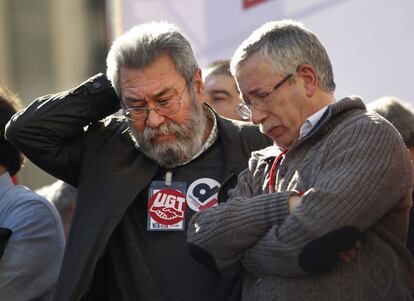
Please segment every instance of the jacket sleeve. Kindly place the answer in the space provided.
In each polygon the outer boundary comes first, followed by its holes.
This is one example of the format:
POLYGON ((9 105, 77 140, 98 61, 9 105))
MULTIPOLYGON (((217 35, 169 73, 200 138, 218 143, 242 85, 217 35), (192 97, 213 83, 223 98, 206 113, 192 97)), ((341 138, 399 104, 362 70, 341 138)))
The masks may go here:
POLYGON ((259 174, 254 175, 247 169, 239 175, 238 183, 234 189, 229 192, 230 197, 228 201, 215 207, 203 210, 195 215, 193 217, 189 224, 187 241, 189 250, 193 258, 214 271, 219 272, 233 273, 238 271, 241 266, 241 261, 244 251, 259 240, 274 224, 279 224, 285 219, 288 214, 287 200, 289 195, 296 192, 286 192, 275 194, 262 194, 254 190, 259 188, 258 183, 263 180, 259 174))
POLYGON ((101 119, 119 110, 120 103, 108 79, 102 74, 98 74, 76 88, 66 92, 41 97, 33 101, 25 110, 18 113, 10 120, 6 128, 5 136, 15 147, 21 151, 33 162, 42 169, 56 177, 76 186, 82 162, 82 140, 85 129, 90 123, 101 119))
MULTIPOLYGON (((299 264, 299 256, 302 250, 307 244, 328 232, 346 226, 354 226, 362 232, 368 231, 382 218, 392 210, 403 211, 408 209, 407 193, 411 188, 411 166, 406 149, 397 133, 391 127, 380 122, 373 122, 365 124, 356 124, 350 125, 340 132, 335 133, 329 141, 324 155, 325 159, 317 174, 312 180, 311 187, 304 195, 300 205, 280 224, 274 224, 272 228, 244 253, 243 266, 248 272, 258 277, 273 275, 285 277, 292 277, 305 275, 299 264)), ((402 241, 402 237, 395 231, 395 236, 402 241)))

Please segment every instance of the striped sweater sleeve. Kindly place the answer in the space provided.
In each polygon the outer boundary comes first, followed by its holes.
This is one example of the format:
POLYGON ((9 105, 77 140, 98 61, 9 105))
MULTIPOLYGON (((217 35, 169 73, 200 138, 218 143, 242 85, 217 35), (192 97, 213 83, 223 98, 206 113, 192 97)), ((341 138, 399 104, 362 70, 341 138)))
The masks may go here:
POLYGON ((287 201, 290 194, 295 193, 287 191, 282 193, 274 194, 261 194, 254 196, 252 190, 254 182, 260 181, 261 177, 256 174, 254 178, 248 169, 239 175, 237 187, 229 194, 233 197, 226 202, 215 207, 203 210, 195 215, 193 217, 189 224, 187 240, 189 246, 190 252, 194 259, 211 268, 211 262, 213 262, 213 269, 226 272, 238 270, 241 265, 241 261, 244 251, 263 237, 274 224, 279 224, 287 217, 288 213, 287 201), (210 265, 205 263, 210 261, 210 265))

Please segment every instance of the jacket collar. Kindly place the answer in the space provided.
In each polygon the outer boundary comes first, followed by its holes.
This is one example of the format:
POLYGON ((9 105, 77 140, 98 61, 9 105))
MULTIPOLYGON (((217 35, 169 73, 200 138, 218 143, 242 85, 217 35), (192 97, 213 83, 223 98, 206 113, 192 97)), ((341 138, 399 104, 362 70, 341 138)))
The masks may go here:
POLYGON ((0 176, 0 200, 1 200, 3 196, 10 188, 14 186, 14 185, 10 176, 8 172, 6 172, 1 175, 0 176))

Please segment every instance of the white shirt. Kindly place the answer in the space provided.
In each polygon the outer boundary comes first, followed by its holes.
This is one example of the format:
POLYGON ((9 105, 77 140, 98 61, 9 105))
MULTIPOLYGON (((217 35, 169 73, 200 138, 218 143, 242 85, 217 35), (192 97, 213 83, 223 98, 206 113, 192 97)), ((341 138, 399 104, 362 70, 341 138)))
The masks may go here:
POLYGON ((57 280, 63 254, 65 241, 63 229, 59 215, 54 205, 22 185, 15 186, 7 172, 0 176, 0 227, 10 229, 12 232, 0 261, 0 301, 47 300, 57 280))
POLYGON ((308 117, 308 118, 305 122, 300 129, 299 138, 299 140, 306 136, 313 128, 318 122, 321 118, 325 112, 327 110, 328 106, 323 107, 323 108, 312 115, 308 117))

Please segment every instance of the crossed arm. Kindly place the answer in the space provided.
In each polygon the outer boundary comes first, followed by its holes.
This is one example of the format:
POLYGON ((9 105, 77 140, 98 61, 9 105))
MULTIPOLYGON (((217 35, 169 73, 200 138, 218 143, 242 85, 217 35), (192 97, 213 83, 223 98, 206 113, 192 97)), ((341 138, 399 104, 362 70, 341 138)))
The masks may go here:
MULTIPOLYGON (((257 189, 263 182, 263 177, 260 173, 260 167, 250 163, 250 168, 240 175, 238 184, 227 202, 216 207, 201 212, 194 216, 189 228, 188 239, 191 248, 202 248, 204 258, 210 256, 209 263, 214 262, 218 270, 223 271, 237 270, 242 267, 256 277, 271 275, 286 277, 302 277, 308 275, 299 261, 303 251, 307 245, 329 233, 343 227, 351 226, 364 232, 375 224, 401 200, 405 190, 409 189, 410 173, 408 157, 402 144, 393 130, 373 124, 363 127, 349 126, 339 135, 340 139, 333 139, 329 141, 323 165, 298 205, 294 197, 295 191, 278 192, 270 194, 263 194, 257 189), (394 179, 402 179, 397 184, 394 179)), ((203 261, 199 255, 197 259, 203 261)))

